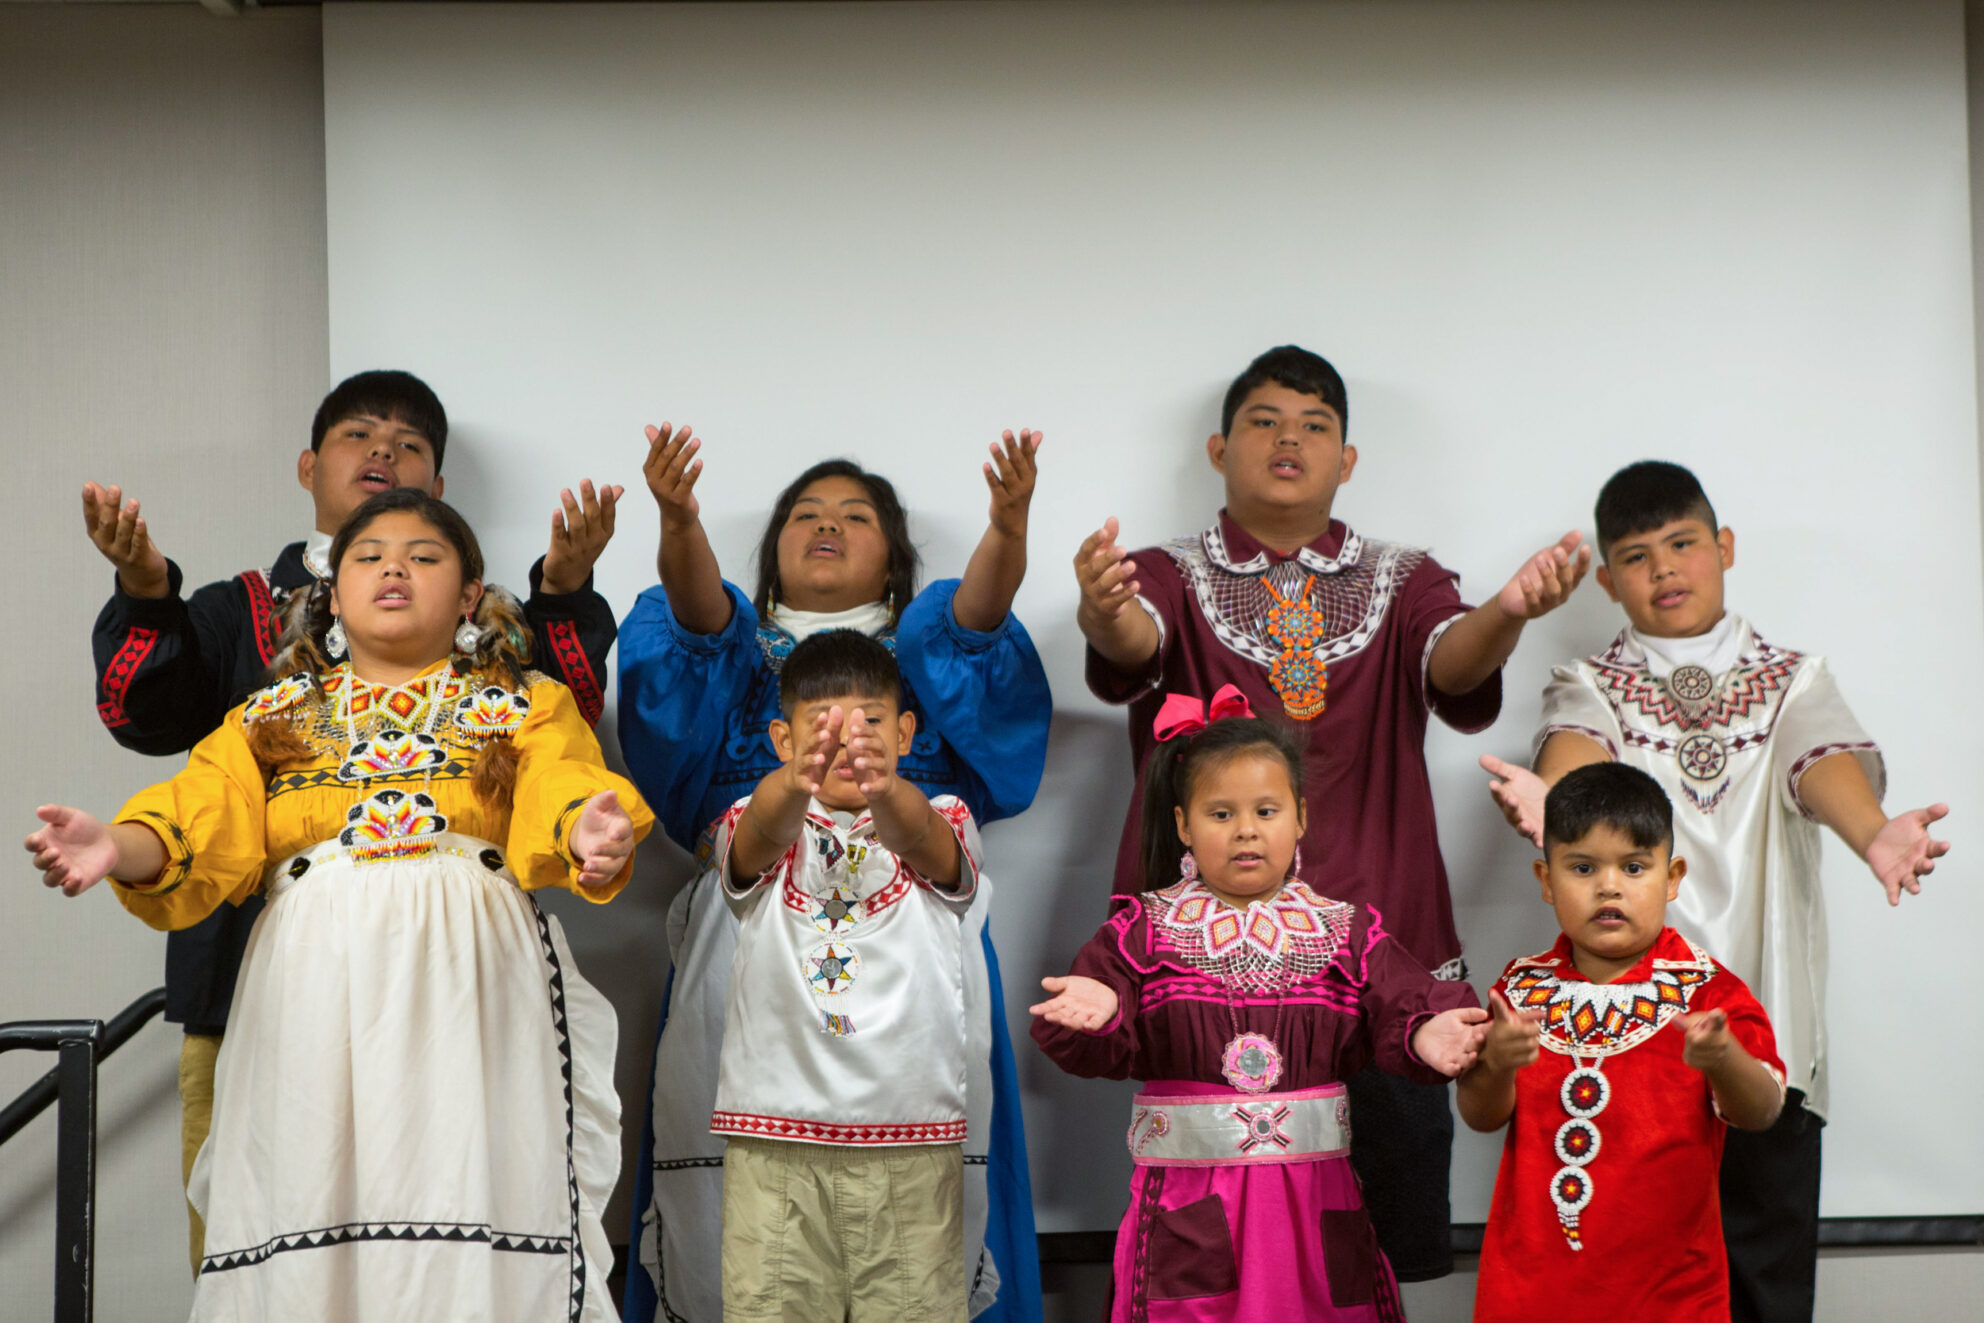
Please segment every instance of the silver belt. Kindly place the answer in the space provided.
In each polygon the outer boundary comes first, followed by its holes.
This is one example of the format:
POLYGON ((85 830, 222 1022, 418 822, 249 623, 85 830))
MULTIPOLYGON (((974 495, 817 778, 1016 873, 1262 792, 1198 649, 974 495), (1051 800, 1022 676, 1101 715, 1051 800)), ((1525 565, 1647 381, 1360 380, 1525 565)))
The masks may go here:
POLYGON ((1133 1115, 1127 1138, 1133 1162, 1140 1165, 1191 1166, 1302 1162, 1347 1155, 1350 1142, 1349 1101, 1341 1083, 1291 1092, 1170 1095, 1145 1092, 1133 1100, 1133 1115))

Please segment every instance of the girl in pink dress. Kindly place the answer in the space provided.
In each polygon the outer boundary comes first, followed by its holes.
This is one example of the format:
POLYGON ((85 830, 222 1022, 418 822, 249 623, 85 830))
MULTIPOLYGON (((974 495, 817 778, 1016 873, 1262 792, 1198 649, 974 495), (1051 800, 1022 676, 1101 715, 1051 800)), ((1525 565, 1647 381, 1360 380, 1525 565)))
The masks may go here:
POLYGON ((1351 1118, 1342 1080, 1369 1063, 1430 1084, 1455 1076, 1474 1060, 1488 1019, 1465 982, 1440 982, 1382 929, 1377 911, 1324 897, 1295 876, 1305 819, 1300 749, 1281 727, 1254 717, 1240 692, 1228 685, 1210 704, 1171 694, 1158 714, 1142 814, 1144 893, 1117 897, 1109 922, 1079 952, 1070 976, 1043 980, 1051 998, 1033 1007, 1035 1040, 1062 1068, 1076 1075, 1144 1080, 1127 1133, 1135 1170, 1115 1253, 1111 1323, 1373 1323, 1403 1319, 1395 1282, 1375 1239, 1348 1157, 1351 1118))

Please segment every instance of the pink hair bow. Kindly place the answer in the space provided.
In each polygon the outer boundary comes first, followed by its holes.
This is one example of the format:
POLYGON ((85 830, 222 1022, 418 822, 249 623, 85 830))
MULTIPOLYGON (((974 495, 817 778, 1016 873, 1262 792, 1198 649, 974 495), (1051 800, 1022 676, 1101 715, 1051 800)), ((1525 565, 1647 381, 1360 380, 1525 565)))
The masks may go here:
POLYGON ((1246 697, 1235 685, 1227 684, 1216 691, 1209 705, 1201 699, 1177 693, 1167 694, 1153 723, 1153 733, 1158 741, 1163 742, 1182 736, 1191 737, 1204 730, 1210 722, 1231 718, 1250 718, 1255 716, 1246 697))

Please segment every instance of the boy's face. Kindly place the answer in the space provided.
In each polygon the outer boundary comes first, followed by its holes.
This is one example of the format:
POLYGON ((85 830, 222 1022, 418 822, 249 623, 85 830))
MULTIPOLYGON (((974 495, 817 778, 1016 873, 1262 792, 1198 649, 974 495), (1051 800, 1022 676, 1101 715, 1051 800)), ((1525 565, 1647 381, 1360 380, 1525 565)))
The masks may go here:
MULTIPOLYGON (((789 719, 770 722, 770 735, 781 762, 788 764, 812 748, 817 721, 837 705, 842 710, 844 722, 850 722, 855 709, 861 710, 863 725, 875 735, 883 750, 887 767, 892 770, 902 750, 908 748, 916 728, 915 714, 899 711, 895 697, 853 694, 801 702, 789 719)), ((841 743, 829 764, 817 799, 828 808, 853 813, 867 806, 866 797, 859 791, 847 750, 847 740, 854 732, 844 724, 841 743)))
POLYGON ((413 487, 439 498, 444 482, 435 470, 433 445, 426 435, 397 419, 359 414, 341 421, 328 430, 317 450, 303 450, 298 461, 298 483, 313 496, 318 530, 333 533, 369 496, 397 487, 413 487))
POLYGON ((1608 982, 1632 968, 1654 943, 1665 924, 1665 906, 1675 898, 1686 871, 1686 860, 1671 855, 1671 846, 1642 847, 1617 828, 1601 822, 1576 842, 1550 842, 1545 858, 1534 862, 1544 901, 1552 906, 1562 931, 1571 939, 1576 967, 1594 982, 1608 982))
POLYGON ((1349 480, 1357 459, 1356 448, 1345 445, 1340 415, 1321 399, 1269 381, 1248 394, 1235 414, 1230 435, 1214 434, 1206 444, 1211 465, 1224 476, 1228 508, 1242 523, 1247 509, 1310 510, 1328 515, 1338 486, 1349 480))
POLYGON ((1643 634, 1663 638, 1691 637, 1709 631, 1724 614, 1723 572, 1733 568, 1734 536, 1730 529, 1714 530, 1700 518, 1691 517, 1668 522, 1655 530, 1623 536, 1606 549, 1605 563, 1596 571, 1599 584, 1623 608, 1633 626, 1643 634))

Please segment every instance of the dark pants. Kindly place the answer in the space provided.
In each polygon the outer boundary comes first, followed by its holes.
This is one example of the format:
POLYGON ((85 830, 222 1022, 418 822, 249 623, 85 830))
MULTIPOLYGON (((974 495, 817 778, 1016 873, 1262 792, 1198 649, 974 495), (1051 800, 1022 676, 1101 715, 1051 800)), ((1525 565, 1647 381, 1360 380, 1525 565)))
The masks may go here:
POLYGON ((1424 1281, 1446 1276, 1453 1270, 1449 1175, 1454 1129, 1446 1085, 1421 1085, 1370 1067, 1347 1080, 1352 1132, 1351 1158, 1380 1246, 1401 1282, 1424 1281))
POLYGON ((1803 1107, 1804 1094, 1789 1089, 1782 1114, 1770 1130, 1760 1132, 1728 1131, 1720 1173, 1720 1204, 1729 1265, 1733 1323, 1810 1323, 1814 1309, 1823 1120, 1803 1107))

